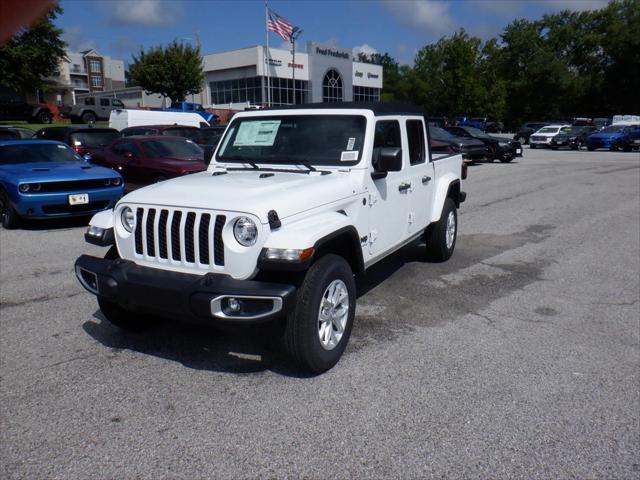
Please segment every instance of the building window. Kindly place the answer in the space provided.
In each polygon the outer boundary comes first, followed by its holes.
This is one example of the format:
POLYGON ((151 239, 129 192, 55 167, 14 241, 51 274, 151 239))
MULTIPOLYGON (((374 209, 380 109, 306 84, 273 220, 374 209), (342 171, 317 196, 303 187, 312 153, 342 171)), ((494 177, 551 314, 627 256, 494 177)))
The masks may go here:
MULTIPOLYGON (((248 78, 210 82, 211 100, 211 104, 216 105, 223 105, 233 103, 248 103, 251 105, 259 105, 266 104, 268 97, 266 77, 252 77, 248 78), (263 95, 263 85, 264 87, 264 98, 263 95)), ((270 77, 271 105, 287 105, 293 103, 293 80, 275 77, 270 77)), ((307 81, 295 80, 295 95, 297 104, 305 103, 309 95, 308 93, 309 85, 307 81)))
POLYGON ((91 60, 90 63, 90 71, 93 73, 101 73, 101 62, 98 60, 91 60))
POLYGON ((353 102, 375 102, 380 100, 380 89, 372 87, 353 86, 353 102))
POLYGON ((330 69, 325 75, 323 82, 323 102, 339 102, 343 100, 343 85, 341 75, 334 69, 330 69))
POLYGON ((91 83, 92 87, 101 88, 103 84, 102 83, 102 77, 96 76, 92 76, 91 79, 91 83))

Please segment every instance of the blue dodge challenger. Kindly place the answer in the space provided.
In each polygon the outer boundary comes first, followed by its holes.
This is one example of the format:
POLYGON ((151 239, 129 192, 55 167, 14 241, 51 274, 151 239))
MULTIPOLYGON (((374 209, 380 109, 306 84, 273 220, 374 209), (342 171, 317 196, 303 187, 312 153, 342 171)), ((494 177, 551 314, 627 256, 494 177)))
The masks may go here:
POLYGON ((118 173, 110 169, 89 164, 78 154, 65 144, 54 141, 30 140, 18 140, 14 141, 0 141, 0 219, 4 228, 15 228, 22 218, 47 218, 71 216, 90 215, 102 210, 113 208, 123 194, 123 180, 118 173))

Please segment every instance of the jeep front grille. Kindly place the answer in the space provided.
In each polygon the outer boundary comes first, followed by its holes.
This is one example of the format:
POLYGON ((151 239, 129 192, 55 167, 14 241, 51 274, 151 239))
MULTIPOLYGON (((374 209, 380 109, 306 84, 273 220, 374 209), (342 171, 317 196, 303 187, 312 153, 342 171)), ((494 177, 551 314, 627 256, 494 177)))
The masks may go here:
POLYGON ((135 250, 136 254, 159 259, 190 264, 212 265, 224 266, 224 244, 222 236, 222 231, 226 221, 226 215, 215 215, 193 211, 184 211, 167 209, 145 208, 138 207, 136 211, 136 225, 134 234, 135 250))

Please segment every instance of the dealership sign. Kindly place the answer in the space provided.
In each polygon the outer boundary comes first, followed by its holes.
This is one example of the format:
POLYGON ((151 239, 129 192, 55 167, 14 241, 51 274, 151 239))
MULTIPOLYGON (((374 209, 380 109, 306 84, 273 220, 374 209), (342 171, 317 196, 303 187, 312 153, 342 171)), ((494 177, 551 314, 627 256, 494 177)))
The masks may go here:
POLYGON ((315 49, 315 53, 320 55, 329 56, 346 59, 348 60, 350 58, 348 53, 347 52, 335 50, 330 48, 326 48, 316 47, 315 49))

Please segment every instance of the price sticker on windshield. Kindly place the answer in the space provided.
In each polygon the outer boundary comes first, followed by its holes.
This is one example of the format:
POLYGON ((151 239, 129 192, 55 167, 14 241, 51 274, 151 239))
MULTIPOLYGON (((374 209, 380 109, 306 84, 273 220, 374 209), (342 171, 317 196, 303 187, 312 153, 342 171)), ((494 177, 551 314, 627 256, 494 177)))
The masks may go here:
POLYGON ((88 193, 84 193, 80 194, 73 194, 68 196, 68 199, 69 205, 75 205, 88 204, 89 202, 89 197, 88 193))
POLYGON ((247 146, 273 146, 277 134, 281 123, 281 120, 265 120, 263 121, 243 121, 240 125, 235 139, 233 145, 234 147, 247 146))

